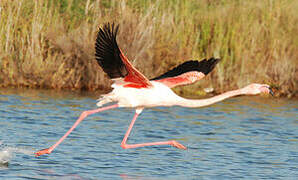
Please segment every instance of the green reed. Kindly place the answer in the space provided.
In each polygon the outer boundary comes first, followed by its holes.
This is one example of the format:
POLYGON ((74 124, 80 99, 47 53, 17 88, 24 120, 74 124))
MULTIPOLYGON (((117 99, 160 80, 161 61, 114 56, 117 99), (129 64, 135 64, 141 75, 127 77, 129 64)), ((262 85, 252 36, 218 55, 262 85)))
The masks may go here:
POLYGON ((286 95, 290 97, 297 94, 297 88, 298 76, 297 72, 298 56, 298 2, 293 0, 238 1, 218 0, 214 1, 178 0, 153 1, 133 0, 116 1, 100 0, 71 0, 40 0, 36 1, 24 0, 15 1, 1 0, 0 5, 0 86, 4 87, 9 86, 21 87, 94 90, 99 89, 108 89, 111 83, 99 67, 94 59, 94 43, 98 27, 107 22, 114 22, 120 24, 120 30, 118 38, 119 45, 136 67, 148 77, 153 77, 189 59, 201 59, 214 56, 222 59, 215 70, 202 81, 191 86, 176 88, 175 91, 182 94, 204 94, 203 87, 214 87, 216 94, 230 89, 241 87, 251 82, 267 83, 277 88, 277 95, 286 95))

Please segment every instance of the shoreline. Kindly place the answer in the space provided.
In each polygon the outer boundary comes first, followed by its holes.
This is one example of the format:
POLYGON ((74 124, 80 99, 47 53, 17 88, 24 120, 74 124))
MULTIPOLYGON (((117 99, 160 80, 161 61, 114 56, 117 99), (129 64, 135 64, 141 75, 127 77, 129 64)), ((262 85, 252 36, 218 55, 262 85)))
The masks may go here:
MULTIPOLYGON (((20 94, 18 93, 33 94, 44 93, 54 97, 58 96, 59 97, 64 97, 65 95, 70 96, 74 96, 91 97, 97 99, 99 98, 101 94, 105 94, 111 91, 113 89, 111 88, 103 90, 97 89, 98 90, 93 90, 71 89, 61 89, 41 88, 19 87, 10 86, 8 87, 0 87, 0 91, 1 95, 8 94, 20 94)), ((180 96, 184 97, 185 98, 194 98, 196 99, 207 98, 221 94, 221 93, 214 91, 210 93, 206 93, 203 89, 199 90, 185 91, 187 92, 179 90, 182 88, 174 88, 173 91, 180 96)), ((261 97, 266 98, 277 98, 281 99, 298 100, 298 96, 289 96, 277 93, 277 91, 273 92, 275 93, 273 97, 270 95, 261 95, 261 97)), ((245 97, 243 96, 238 96, 241 97, 245 97)))

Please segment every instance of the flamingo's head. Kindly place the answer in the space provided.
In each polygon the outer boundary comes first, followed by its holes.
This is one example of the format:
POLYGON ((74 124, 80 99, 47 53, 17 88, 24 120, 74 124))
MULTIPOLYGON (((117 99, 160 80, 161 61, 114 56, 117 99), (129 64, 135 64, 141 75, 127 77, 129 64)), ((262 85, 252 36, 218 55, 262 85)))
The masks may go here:
POLYGON ((256 95, 261 93, 270 94, 273 96, 274 94, 271 87, 269 85, 265 84, 260 84, 255 83, 251 84, 243 88, 242 89, 243 93, 246 94, 252 95, 256 95))

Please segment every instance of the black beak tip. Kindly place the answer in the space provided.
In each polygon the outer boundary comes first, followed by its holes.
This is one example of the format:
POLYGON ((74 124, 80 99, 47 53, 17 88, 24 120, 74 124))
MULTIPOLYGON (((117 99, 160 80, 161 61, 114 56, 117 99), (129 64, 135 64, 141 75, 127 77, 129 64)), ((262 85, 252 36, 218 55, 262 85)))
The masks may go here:
POLYGON ((274 94, 271 87, 269 87, 269 92, 273 97, 274 95, 274 94))

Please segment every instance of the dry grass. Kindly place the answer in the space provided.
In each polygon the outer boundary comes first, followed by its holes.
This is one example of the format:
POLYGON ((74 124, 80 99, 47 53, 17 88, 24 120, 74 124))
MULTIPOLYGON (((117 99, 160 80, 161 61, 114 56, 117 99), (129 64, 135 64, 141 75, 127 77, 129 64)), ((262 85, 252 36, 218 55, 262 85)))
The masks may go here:
POLYGON ((115 22, 120 24, 120 29, 118 41, 122 49, 137 68, 147 76, 151 78, 188 59, 200 59, 213 56, 220 57, 222 61, 213 73, 200 83, 186 87, 176 88, 177 92, 185 94, 199 92, 204 87, 213 87, 218 93, 229 89, 241 87, 251 82, 268 83, 278 88, 278 95, 285 95, 289 97, 297 95, 298 69, 298 25, 298 1, 290 0, 260 1, 256 0, 248 1, 228 1, 222 0, 210 1, 206 0, 200 1, 177 0, 173 1, 136 1, 128 0, 122 1, 86 0, 61 1, 55 0, 40 0, 36 1, 22 0, 16 1, 0 0, 0 86, 21 86, 39 88, 78 89, 94 90, 99 89, 108 89, 110 82, 94 60, 94 40, 99 26, 106 22, 115 22))

